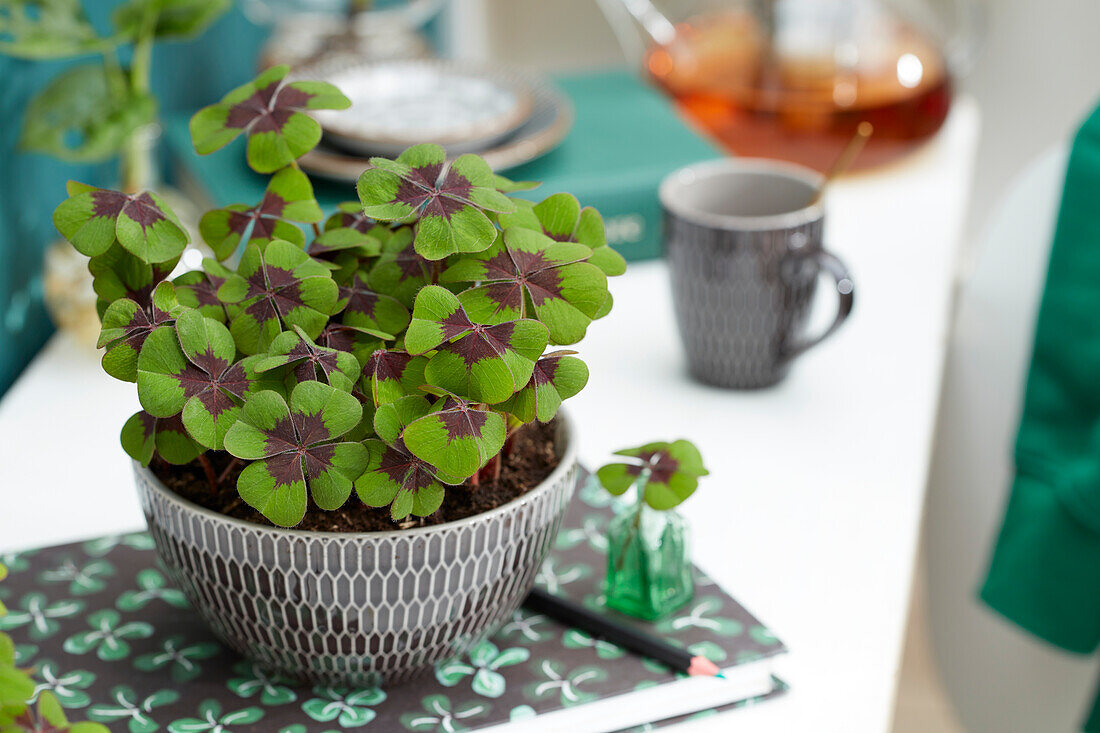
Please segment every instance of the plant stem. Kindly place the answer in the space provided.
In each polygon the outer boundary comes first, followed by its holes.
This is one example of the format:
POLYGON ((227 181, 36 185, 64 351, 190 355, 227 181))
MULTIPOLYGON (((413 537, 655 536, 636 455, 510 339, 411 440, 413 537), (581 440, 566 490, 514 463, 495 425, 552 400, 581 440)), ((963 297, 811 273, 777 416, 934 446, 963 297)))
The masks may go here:
POLYGON ((212 490, 217 491, 218 485, 218 479, 215 473, 214 468, 204 452, 199 455, 197 460, 202 467, 206 475, 207 480, 212 490))
POLYGON ((437 260, 432 262, 431 275, 431 282, 433 285, 438 284, 442 271, 442 260, 437 260))
MULTIPOLYGON (((150 81, 154 32, 159 13, 155 4, 149 3, 146 7, 139 32, 134 44, 129 72, 129 93, 139 105, 149 96, 151 87, 150 81)), ((120 182, 125 193, 136 193, 150 183, 148 179, 151 166, 150 142, 147 138, 148 129, 138 128, 130 132, 120 153, 120 182)), ((105 54, 110 69, 112 57, 105 54)), ((117 69, 117 59, 113 59, 114 63, 117 69)))
POLYGON ((234 468, 240 463, 240 459, 234 456, 233 458, 217 478, 217 482, 219 485, 226 480, 234 468))
POLYGON ((320 237, 322 233, 321 228, 315 221, 312 225, 312 229, 315 237, 320 237))

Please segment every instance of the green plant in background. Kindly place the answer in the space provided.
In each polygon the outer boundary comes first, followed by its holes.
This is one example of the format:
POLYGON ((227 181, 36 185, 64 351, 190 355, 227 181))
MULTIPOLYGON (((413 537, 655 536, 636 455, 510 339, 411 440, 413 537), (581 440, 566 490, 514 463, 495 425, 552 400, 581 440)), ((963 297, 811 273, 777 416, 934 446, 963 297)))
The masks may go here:
MULTIPOLYGON (((95 722, 69 722, 54 692, 46 690, 40 691, 36 704, 32 705, 28 702, 35 696, 36 686, 30 671, 18 668, 15 659, 15 647, 11 637, 4 633, 0 633, 0 733, 33 733, 37 731, 56 731, 60 733, 108 733, 108 729, 95 722)), ((0 565, 0 581, 7 576, 6 566, 0 565)), ((6 614, 5 606, 0 602, 0 617, 6 614)))
POLYGON ((141 168, 147 161, 135 132, 157 121, 158 108, 150 87, 150 68, 153 44, 161 40, 183 39, 197 35, 231 6, 230 0, 127 0, 113 10, 109 29, 102 34, 91 24, 79 0, 8 0, 0 5, 0 53, 17 58, 35 60, 99 57, 64 70, 34 97, 26 109, 20 139, 21 148, 73 162, 98 162, 122 154, 121 187, 131 193, 147 175, 141 168))
POLYGON ((451 486, 475 492, 481 481, 498 476, 518 428, 533 421, 550 422, 563 401, 584 388, 589 371, 573 351, 547 349, 579 342, 590 323, 612 309, 606 278, 625 272, 625 260, 606 244, 601 216, 566 193, 532 204, 507 195, 534 186, 499 177, 475 154, 448 160, 442 147, 428 144, 411 147, 394 160, 374 158, 358 182, 359 201, 347 202, 325 220, 296 159, 317 145, 322 132, 309 110, 347 108, 349 101, 328 83, 287 79, 287 67, 275 67, 191 118, 192 139, 198 152, 211 153, 244 134, 248 165, 272 176, 261 201, 218 208, 202 217, 200 233, 217 258, 204 260, 202 269, 167 280, 188 239, 168 205, 152 192, 121 193, 70 183, 69 198, 55 210, 55 225, 77 250, 89 256, 102 316, 103 367, 111 376, 135 383, 142 408, 122 429, 122 445, 136 461, 201 464, 214 491, 242 464, 236 487, 241 499, 280 526, 299 524, 311 502, 322 511, 344 506, 353 492, 370 507, 388 507, 394 521, 436 513, 451 486))
POLYGON ((682 517, 673 510, 696 491, 699 478, 708 474, 698 449, 686 439, 670 442, 657 442, 615 452, 629 461, 606 464, 597 471, 598 482, 612 495, 621 496, 633 487, 637 492, 637 501, 617 512, 608 526, 608 571, 604 589, 607 607, 648 620, 654 620, 666 616, 689 601, 694 589, 688 547, 688 528, 682 517))

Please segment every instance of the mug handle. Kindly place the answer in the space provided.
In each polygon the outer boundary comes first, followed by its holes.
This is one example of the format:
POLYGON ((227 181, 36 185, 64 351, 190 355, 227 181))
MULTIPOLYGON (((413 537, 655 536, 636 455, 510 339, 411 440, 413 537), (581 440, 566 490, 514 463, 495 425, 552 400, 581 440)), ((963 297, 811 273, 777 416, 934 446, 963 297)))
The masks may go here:
POLYGON ((836 315, 830 326, 822 333, 798 343, 782 346, 780 355, 783 360, 790 360, 819 344, 835 332, 851 313, 854 301, 854 284, 843 262, 834 255, 818 248, 797 256, 811 258, 821 271, 825 271, 834 278, 838 299, 838 307, 836 315))

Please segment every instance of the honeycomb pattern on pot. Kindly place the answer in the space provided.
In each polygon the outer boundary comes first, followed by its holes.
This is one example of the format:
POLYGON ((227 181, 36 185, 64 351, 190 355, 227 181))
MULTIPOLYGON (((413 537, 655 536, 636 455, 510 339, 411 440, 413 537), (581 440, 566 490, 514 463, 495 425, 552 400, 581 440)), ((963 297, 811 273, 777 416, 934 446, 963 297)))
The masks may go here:
POLYGON ((691 374, 699 380, 716 386, 747 389, 770 386, 784 378, 789 366, 782 349, 802 333, 807 322, 816 284, 817 266, 804 258, 790 259, 791 252, 821 247, 822 223, 820 219, 786 229, 753 231, 724 230, 701 226, 666 213, 665 226, 668 258, 676 318, 691 374))
POLYGON ((574 488, 576 467, 573 461, 527 494, 492 512, 424 530, 346 535, 299 532, 241 522, 198 508, 166 490, 150 471, 134 464, 139 495, 159 557, 204 620, 229 647, 271 669, 297 679, 359 685, 399 682, 426 671, 438 662, 468 650, 511 616, 533 583, 537 571, 551 546, 574 488))

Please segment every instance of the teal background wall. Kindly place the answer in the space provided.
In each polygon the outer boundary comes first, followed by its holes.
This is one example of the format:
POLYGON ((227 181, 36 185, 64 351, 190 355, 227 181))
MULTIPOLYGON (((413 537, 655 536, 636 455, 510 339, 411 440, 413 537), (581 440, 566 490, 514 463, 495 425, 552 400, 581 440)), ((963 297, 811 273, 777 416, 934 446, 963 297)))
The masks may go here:
MULTIPOLYGON (((0 272, 0 395, 4 392, 54 330, 42 303, 41 267, 44 250, 58 235, 51 222, 51 212, 65 195, 64 182, 70 178, 104 186, 114 185, 116 177, 114 164, 86 165, 64 164, 45 156, 22 153, 16 149, 24 106, 57 72, 76 62, 32 62, 0 57, 0 272)), ((198 108, 254 76, 256 59, 267 30, 250 23, 236 6, 196 40, 159 44, 154 54, 154 86, 164 113, 198 108)), ((86 0, 89 16, 97 25, 106 19, 117 0, 86 0)))

